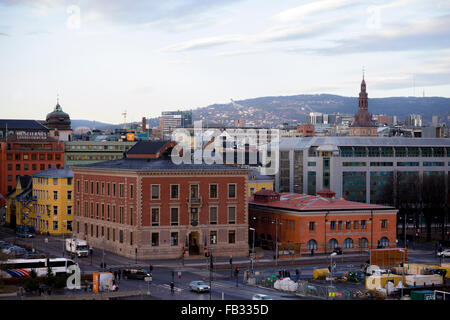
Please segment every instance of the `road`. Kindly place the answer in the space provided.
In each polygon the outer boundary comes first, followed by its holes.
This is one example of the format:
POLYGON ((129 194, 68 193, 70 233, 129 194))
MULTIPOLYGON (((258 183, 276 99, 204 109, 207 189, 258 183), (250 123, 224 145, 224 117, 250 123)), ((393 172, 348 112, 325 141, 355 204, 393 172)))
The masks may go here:
MULTIPOLYGON (((152 280, 150 284, 142 280, 119 280, 119 290, 141 290, 146 293, 149 285, 152 300, 155 298, 167 300, 210 300, 251 300, 254 294, 267 294, 277 300, 284 300, 303 299, 297 296, 269 289, 243 284, 243 272, 247 267, 248 259, 235 259, 235 264, 239 265, 241 269, 236 286, 236 278, 232 277, 232 273, 226 269, 230 265, 223 259, 217 265, 215 272, 211 273, 212 277, 211 286, 211 293, 196 293, 189 290, 189 282, 196 280, 202 280, 210 284, 210 273, 207 269, 207 263, 206 258, 185 260, 184 266, 178 260, 138 261, 138 265, 148 270, 150 265, 153 265, 152 280), (174 272, 175 291, 173 296, 170 292, 170 283, 172 279, 172 272, 174 272), (181 278, 177 275, 181 271, 181 278)), ((27 239, 16 238, 14 233, 10 228, 0 227, 0 239, 34 248, 36 251, 44 253, 49 257, 60 257, 64 254, 67 258, 67 253, 63 253, 64 242, 62 237, 49 237, 38 234, 35 238, 27 239)), ((293 276, 297 268, 301 273, 301 278, 311 279, 315 268, 327 268, 329 261, 318 255, 299 261, 287 261, 287 265, 283 266, 268 265, 264 266, 257 264, 257 271, 265 275, 276 273, 282 269, 287 269, 293 276)), ((345 254, 334 259, 337 264, 337 274, 347 271, 359 270, 362 263, 368 258, 364 255, 352 257, 345 254)), ((79 264, 83 273, 90 273, 96 271, 101 271, 100 265, 102 261, 102 250, 95 247, 93 257, 77 258, 73 260, 79 264)), ((408 249, 408 261, 418 263, 430 263, 439 264, 440 260, 436 256, 433 249, 408 249)), ((135 266, 136 260, 122 257, 106 251, 104 259, 106 266, 106 271, 120 269, 135 266)), ((149 299, 146 294, 132 299, 149 299)))

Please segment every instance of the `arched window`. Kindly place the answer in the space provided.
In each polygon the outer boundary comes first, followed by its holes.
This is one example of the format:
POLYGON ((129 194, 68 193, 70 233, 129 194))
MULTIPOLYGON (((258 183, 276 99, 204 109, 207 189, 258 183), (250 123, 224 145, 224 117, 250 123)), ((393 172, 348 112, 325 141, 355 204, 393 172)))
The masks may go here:
POLYGON ((359 244, 360 248, 368 248, 368 239, 366 238, 362 238, 359 240, 359 244))
POLYGON ((389 247, 389 242, 388 238, 384 237, 380 239, 380 245, 382 248, 386 248, 389 247))
POLYGON ((334 239, 330 239, 328 243, 328 248, 331 250, 336 248, 337 246, 338 248, 338 242, 337 240, 333 238, 334 239))
POLYGON ((317 242, 314 240, 312 239, 308 241, 307 244, 307 249, 310 250, 317 250, 317 242))
POLYGON ((353 248, 353 240, 350 238, 346 238, 344 241, 343 246, 345 249, 349 249, 353 248))

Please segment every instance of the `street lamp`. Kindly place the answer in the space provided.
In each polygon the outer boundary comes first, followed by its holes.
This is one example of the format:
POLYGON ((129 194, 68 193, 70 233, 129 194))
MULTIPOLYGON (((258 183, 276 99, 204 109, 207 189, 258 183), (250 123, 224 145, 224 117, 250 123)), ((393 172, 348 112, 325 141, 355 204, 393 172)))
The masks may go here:
POLYGON ((252 248, 252 252, 251 263, 252 275, 254 272, 254 266, 255 250, 254 252, 255 246, 255 228, 249 228, 252 232, 253 230, 253 236, 252 243, 253 241, 252 248))
POLYGON ((333 283, 333 257, 337 255, 337 254, 338 253, 334 252, 330 254, 330 274, 331 272, 330 281, 330 286, 332 289, 333 283))
POLYGON ((400 249, 400 252, 404 253, 403 254, 402 259, 403 257, 402 261, 403 259, 402 268, 402 281, 401 296, 403 299, 403 289, 405 280, 404 276, 405 260, 406 248, 404 249, 400 249))

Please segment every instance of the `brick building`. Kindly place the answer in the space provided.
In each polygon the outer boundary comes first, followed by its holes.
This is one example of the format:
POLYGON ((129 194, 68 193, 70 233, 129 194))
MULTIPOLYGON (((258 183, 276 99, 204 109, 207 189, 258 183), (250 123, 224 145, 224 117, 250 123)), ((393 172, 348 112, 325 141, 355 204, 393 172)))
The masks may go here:
POLYGON ((249 226, 255 229, 255 243, 274 248, 278 237, 279 250, 287 249, 294 250, 298 253, 309 253, 313 249, 317 252, 330 252, 336 247, 341 247, 344 252, 351 251, 367 250, 371 248, 396 246, 396 215, 398 210, 392 207, 346 201, 334 198, 334 192, 327 190, 318 191, 318 196, 290 193, 279 193, 267 190, 263 190, 254 194, 249 200, 249 226))
POLYGON ((128 151, 124 159, 108 161, 85 165, 73 166, 75 187, 74 194, 74 219, 73 228, 74 236, 85 239, 95 248, 103 248, 114 253, 132 258, 145 259, 181 258, 184 250, 186 256, 201 256, 206 248, 218 256, 241 256, 248 255, 248 169, 222 165, 192 164, 175 164, 170 160, 171 144, 154 141, 141 141, 128 151))
POLYGON ((64 167, 64 142, 60 142, 49 136, 49 130, 44 126, 33 120, 13 120, 8 119, 0 121, 0 205, 4 204, 4 197, 15 188, 17 177, 28 175, 30 176, 36 172, 46 170, 55 167, 64 167))

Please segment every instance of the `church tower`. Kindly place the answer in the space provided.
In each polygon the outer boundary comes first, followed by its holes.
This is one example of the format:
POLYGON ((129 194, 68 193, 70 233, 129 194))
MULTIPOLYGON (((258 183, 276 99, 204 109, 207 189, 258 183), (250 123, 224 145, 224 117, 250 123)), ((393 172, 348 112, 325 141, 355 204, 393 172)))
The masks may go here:
POLYGON ((377 126, 372 124, 372 116, 368 110, 368 95, 366 89, 366 85, 364 77, 364 71, 363 73, 363 78, 361 84, 361 90, 359 94, 358 110, 354 117, 354 121, 350 127, 350 136, 377 136, 377 126))

